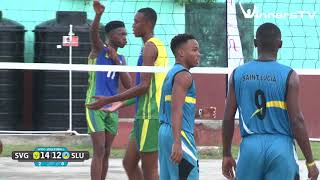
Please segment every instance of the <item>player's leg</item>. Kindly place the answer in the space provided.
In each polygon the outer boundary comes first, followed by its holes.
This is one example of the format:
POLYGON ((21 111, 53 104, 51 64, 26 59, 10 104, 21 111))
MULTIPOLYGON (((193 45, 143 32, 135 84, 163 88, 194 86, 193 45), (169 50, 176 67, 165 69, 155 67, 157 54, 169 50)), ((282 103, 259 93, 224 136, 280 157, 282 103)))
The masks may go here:
POLYGON ((136 140, 140 153, 142 166, 143 176, 145 180, 155 180, 159 179, 158 170, 158 140, 159 124, 159 120, 157 119, 136 119, 136 125, 137 123, 135 134, 136 132, 136 140))
POLYGON ((164 124, 160 125, 158 136, 158 150, 160 170, 160 180, 166 180, 170 179, 170 173, 169 175, 170 169, 169 165, 170 161, 169 160, 172 146, 172 144, 170 148, 170 145, 168 141, 168 134, 170 133, 167 126, 168 126, 167 124, 164 124))
POLYGON ((91 164, 91 179, 94 180, 100 180, 102 175, 103 159, 104 159, 105 151, 105 125, 104 121, 105 117, 105 113, 101 111, 91 110, 86 109, 86 118, 88 125, 88 133, 90 134, 93 146, 93 154, 91 164))
POLYGON ((159 132, 159 149, 160 171, 160 179, 165 180, 169 179, 176 180, 180 179, 185 180, 198 180, 199 178, 198 154, 196 147, 194 138, 192 134, 182 131, 182 140, 181 140, 183 152, 183 156, 181 162, 178 164, 173 163, 171 159, 172 146, 173 142, 172 129, 170 125, 166 124, 161 124, 159 132))
POLYGON ((181 162, 179 164, 179 177, 180 179, 193 180, 199 180, 199 171, 198 156, 198 152, 196 147, 195 140, 193 134, 182 131, 182 141, 183 158, 181 162))
POLYGON ((135 124, 134 122, 132 130, 130 134, 129 141, 126 151, 123 161, 123 165, 129 180, 143 180, 142 170, 141 169, 138 164, 140 160, 140 156, 138 150, 138 148, 136 144, 135 135, 135 124))
POLYGON ((91 179, 94 180, 101 180, 103 163, 105 152, 105 132, 95 132, 90 134, 91 136, 93 147, 93 154, 91 164, 91 179))
POLYGON ((271 142, 268 147, 268 151, 266 153, 266 172, 265 179, 268 180, 287 180, 296 179, 299 174, 299 168, 297 162, 297 158, 294 145, 293 139, 289 137, 281 135, 272 135, 271 139, 268 141, 271 142))
POLYGON ((112 112, 114 113, 107 113, 107 115, 105 121, 106 126, 105 139, 105 153, 103 161, 102 174, 102 175, 101 179, 105 179, 107 175, 108 168, 109 162, 109 156, 110 154, 113 141, 118 131, 118 113, 116 112, 112 112))
POLYGON ((107 175, 109 164, 109 158, 111 150, 112 143, 115 137, 115 135, 108 132, 105 132, 105 152, 102 165, 102 174, 101 179, 105 179, 107 175))
POLYGON ((157 180, 159 179, 158 170, 158 151, 154 151, 156 152, 140 152, 141 160, 142 164, 142 168, 143 176, 145 180, 157 180))
POLYGON ((248 136, 243 138, 241 143, 240 146, 239 153, 236 170, 236 174, 237 180, 252 180, 263 179, 264 167, 264 155, 263 146, 264 148, 263 142, 261 139, 260 135, 250 135, 248 136))

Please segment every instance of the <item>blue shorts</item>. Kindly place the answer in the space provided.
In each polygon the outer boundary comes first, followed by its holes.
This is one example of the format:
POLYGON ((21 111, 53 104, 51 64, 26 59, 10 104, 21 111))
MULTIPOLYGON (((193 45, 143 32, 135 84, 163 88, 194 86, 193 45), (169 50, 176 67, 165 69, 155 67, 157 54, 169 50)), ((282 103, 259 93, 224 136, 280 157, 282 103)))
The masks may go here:
POLYGON ((237 180, 255 180, 259 179, 270 180, 294 180, 299 173, 299 168, 297 162, 297 158, 295 150, 294 141, 291 137, 280 135, 262 134, 264 135, 251 135, 244 137, 241 143, 240 147, 238 160, 236 170, 236 176, 237 180))
POLYGON ((160 173, 160 180, 198 180, 199 178, 198 152, 197 151, 193 134, 182 131, 182 137, 181 141, 183 152, 183 156, 181 162, 178 164, 174 164, 171 160, 171 155, 173 142, 172 127, 168 124, 161 124, 159 131, 158 138, 159 151, 160 173))

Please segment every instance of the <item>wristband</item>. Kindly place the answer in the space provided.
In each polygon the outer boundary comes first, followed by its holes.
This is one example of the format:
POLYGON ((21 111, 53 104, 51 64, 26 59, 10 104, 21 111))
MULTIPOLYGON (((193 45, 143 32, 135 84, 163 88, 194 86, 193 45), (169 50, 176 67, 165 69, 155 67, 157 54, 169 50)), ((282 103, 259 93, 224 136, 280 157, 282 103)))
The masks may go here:
POLYGON ((317 164, 315 162, 314 160, 313 162, 309 163, 306 162, 306 165, 307 167, 311 167, 317 164))
POLYGON ((133 99, 129 99, 124 101, 124 105, 127 106, 134 104, 136 100, 135 98, 131 98, 133 99))

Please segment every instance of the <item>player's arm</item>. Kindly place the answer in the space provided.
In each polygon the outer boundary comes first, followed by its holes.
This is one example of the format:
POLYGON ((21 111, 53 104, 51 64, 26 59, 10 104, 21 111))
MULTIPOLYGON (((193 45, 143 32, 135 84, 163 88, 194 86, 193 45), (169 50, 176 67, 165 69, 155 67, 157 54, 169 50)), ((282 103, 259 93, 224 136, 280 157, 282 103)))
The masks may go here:
POLYGON ((129 105, 135 104, 136 100, 136 98, 131 98, 133 99, 129 99, 124 101, 115 102, 111 103, 111 106, 107 108, 103 108, 100 110, 107 112, 114 112, 119 110, 120 109, 124 107, 131 106, 129 105))
POLYGON ((237 104, 234 89, 233 78, 232 74, 229 81, 229 84, 226 102, 224 116, 222 129, 223 147, 223 156, 231 156, 231 148, 232 140, 234 132, 235 115, 237 108, 237 104))
POLYGON ((0 155, 2 153, 3 147, 1 139, 0 142, 0 155))
POLYGON ((171 158, 173 162, 178 163, 181 161, 183 153, 182 151, 181 142, 181 130, 182 124, 183 110, 183 106, 185 102, 185 99, 187 91, 190 87, 192 84, 192 78, 190 73, 186 71, 182 71, 175 76, 173 84, 172 93, 171 116, 172 124, 173 142, 172 149, 171 158))
POLYGON ((288 85, 287 94, 287 105, 290 122, 294 137, 295 138, 303 153, 305 157, 309 172, 310 174, 310 168, 312 168, 312 166, 316 168, 313 157, 311 148, 310 146, 308 134, 305 126, 304 119, 303 115, 300 109, 299 102, 299 78, 296 72, 294 70, 291 74, 288 85))
POLYGON ((224 116, 222 129, 223 147, 223 156, 222 169, 223 175, 229 179, 234 177, 233 168, 235 168, 235 162, 232 156, 231 151, 231 147, 234 131, 234 127, 235 119, 234 119, 237 108, 237 104, 235 94, 233 80, 233 73, 230 78, 226 102, 224 116))
MULTIPOLYGON (((151 82, 151 80, 153 73, 141 73, 141 80, 140 84, 129 89, 118 95, 109 97, 99 96, 94 96, 92 97, 96 99, 96 102, 90 104, 86 104, 89 109, 99 109, 105 105, 113 102, 122 101, 146 94, 149 89, 151 82)), ((146 66, 154 66, 154 63, 157 57, 158 52, 156 47, 153 43, 149 42, 148 41, 145 45, 143 52, 143 65, 146 66)))
MULTIPOLYGON (((122 72, 118 73, 120 74, 120 79, 122 84, 125 89, 128 89, 132 87, 132 79, 129 73, 127 72, 122 72)), ((122 63, 120 64, 125 65, 126 65, 126 61, 124 57, 122 59, 122 63)))
MULTIPOLYGON (((146 94, 149 89, 151 82, 151 80, 153 73, 141 73, 141 79, 140 84, 132 88, 131 88, 124 92, 118 95, 110 97, 109 102, 110 103, 111 102, 122 101, 146 94)), ((154 63, 157 57, 157 49, 153 43, 147 42, 145 45, 143 52, 143 65, 146 66, 154 66, 154 63)))
MULTIPOLYGON (((120 55, 118 55, 117 51, 112 47, 111 46, 107 46, 107 51, 108 55, 113 61, 116 65, 126 65, 126 62, 124 56, 120 55)), ((132 82, 131 77, 128 72, 120 72, 119 74, 121 82, 125 89, 127 89, 131 88, 131 84, 132 82)))
POLYGON ((105 8, 98 0, 94 0, 93 5, 95 13, 95 17, 92 24, 90 28, 91 49, 90 58, 94 58, 98 55, 99 51, 103 48, 103 43, 101 39, 100 38, 99 32, 100 20, 105 8))

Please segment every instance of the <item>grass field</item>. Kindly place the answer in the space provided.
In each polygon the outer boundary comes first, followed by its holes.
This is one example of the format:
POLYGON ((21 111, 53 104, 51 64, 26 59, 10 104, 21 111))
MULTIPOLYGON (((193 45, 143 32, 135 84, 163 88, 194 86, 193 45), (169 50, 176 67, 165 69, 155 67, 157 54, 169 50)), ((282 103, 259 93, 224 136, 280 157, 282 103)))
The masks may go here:
MULTIPOLYGON (((0 156, 5 157, 10 157, 12 151, 31 151, 35 149, 37 147, 44 147, 41 145, 5 145, 2 153, 0 156)), ((200 149, 200 159, 221 159, 222 157, 222 147, 220 146, 216 146, 216 147, 200 149)), ((89 151, 90 155, 92 155, 92 147, 87 145, 64 145, 64 147, 66 147, 71 151, 89 151)), ((316 160, 320 160, 320 142, 312 142, 311 144, 313 152, 314 157, 316 160)), ((111 156, 111 158, 123 158, 125 151, 125 149, 112 149, 111 156)), ((238 146, 232 146, 232 151, 233 157, 237 157, 238 152, 239 148, 238 146)), ((301 148, 297 148, 297 150, 298 156, 300 160, 303 160, 304 158, 300 149, 301 148)))

